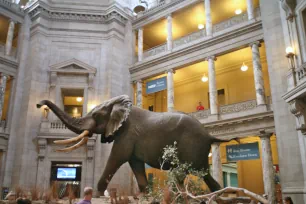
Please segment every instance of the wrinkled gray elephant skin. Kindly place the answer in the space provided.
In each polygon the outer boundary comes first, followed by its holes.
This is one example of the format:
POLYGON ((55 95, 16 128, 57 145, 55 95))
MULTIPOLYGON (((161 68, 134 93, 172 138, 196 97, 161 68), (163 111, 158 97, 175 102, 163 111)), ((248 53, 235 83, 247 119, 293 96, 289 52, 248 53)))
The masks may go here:
MULTIPOLYGON (((110 180, 122 164, 128 161, 135 175, 140 191, 144 193, 148 184, 145 172, 145 163, 155 168, 160 168, 160 161, 163 152, 163 148, 167 145, 173 145, 175 141, 177 142, 178 154, 180 161, 185 162, 192 163, 194 169, 209 169, 208 158, 212 142, 228 142, 226 141, 217 139, 209 135, 204 129, 199 121, 185 114, 179 113, 155 113, 132 106, 132 103, 128 96, 122 95, 109 100, 96 107, 84 117, 76 119, 69 116, 48 100, 41 101, 37 106, 39 108, 44 105, 48 106, 70 130, 81 135, 74 140, 82 139, 81 143, 77 147, 84 144, 86 139, 94 134, 101 134, 101 142, 114 142, 106 167, 98 183, 98 189, 102 194, 106 189, 110 180)), ((212 192, 220 189, 220 185, 208 174, 203 178, 212 192)))

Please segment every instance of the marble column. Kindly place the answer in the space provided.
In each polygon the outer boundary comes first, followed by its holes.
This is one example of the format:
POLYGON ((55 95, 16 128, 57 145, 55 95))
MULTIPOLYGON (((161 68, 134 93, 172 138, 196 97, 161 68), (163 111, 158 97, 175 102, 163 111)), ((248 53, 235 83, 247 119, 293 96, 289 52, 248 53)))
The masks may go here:
POLYGON ((171 51, 173 46, 172 31, 172 18, 171 14, 167 16, 167 50, 170 51, 171 51))
POLYGON ((215 180, 219 183, 222 188, 223 188, 223 178, 222 165, 220 151, 220 143, 215 143, 213 144, 212 145, 212 175, 215 180))
POLYGON ((212 36, 212 24, 211 13, 210 0, 204 0, 205 2, 205 8, 206 24, 206 35, 208 36, 212 36))
POLYGON ((143 28, 140 28, 138 31, 138 60, 139 62, 143 60, 143 28))
POLYGON ((216 83, 215 63, 216 58, 215 56, 211 56, 206 59, 208 62, 209 87, 210 106, 211 115, 212 114, 218 114, 218 99, 216 83))
POLYGON ((275 203, 276 198, 275 193, 275 187, 274 180, 275 176, 274 173, 272 156, 271 145, 270 137, 271 137, 273 133, 268 133, 264 131, 260 131, 259 135, 261 140, 262 154, 262 160, 263 174, 264 188, 265 192, 268 196, 269 203, 275 203))
POLYGON ((173 76, 175 72, 171 69, 167 71, 167 108, 168 112, 173 112, 174 110, 174 87, 173 76))
POLYGON ((263 76, 262 67, 260 57, 259 46, 260 48, 260 42, 255 42, 250 44, 252 51, 253 65, 254 79, 255 83, 256 95, 257 105, 261 105, 266 104, 265 93, 263 76))
POLYGON ((8 76, 2 73, 1 75, 0 84, 0 122, 2 117, 3 111, 2 113, 4 104, 5 92, 8 78, 8 76))
POLYGON ((9 56, 10 55, 11 55, 12 46, 14 34, 15 22, 11 20, 10 20, 9 24, 9 28, 8 29, 6 42, 5 51, 5 55, 9 56))
POLYGON ((247 2, 247 6, 248 20, 251 20, 255 18, 254 11, 253 0, 246 0, 247 2))
MULTIPOLYGON (((6 157, 6 150, 2 150, 2 156, 0 162, 1 162, 0 175, 0 187, 4 186, 3 185, 3 179, 4 179, 3 177, 5 169, 6 157)), ((1 191, 0 195, 2 193, 1 191)))
POLYGON ((143 108, 142 99, 142 81, 140 80, 139 79, 136 83, 136 106, 140 108, 143 108))

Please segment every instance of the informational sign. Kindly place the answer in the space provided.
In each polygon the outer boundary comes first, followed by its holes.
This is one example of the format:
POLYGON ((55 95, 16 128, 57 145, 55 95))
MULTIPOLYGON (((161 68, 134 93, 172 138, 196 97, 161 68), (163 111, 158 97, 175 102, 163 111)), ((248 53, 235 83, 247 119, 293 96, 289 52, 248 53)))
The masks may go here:
POLYGON ((167 77, 163 77, 161 78, 147 82, 146 87, 146 93, 149 94, 161 91, 167 89, 167 77))
POLYGON ((253 160, 261 158, 260 157, 258 145, 258 142, 254 143, 251 143, 235 145, 230 145, 226 146, 227 160, 227 161, 231 162, 229 161, 249 160, 253 160))

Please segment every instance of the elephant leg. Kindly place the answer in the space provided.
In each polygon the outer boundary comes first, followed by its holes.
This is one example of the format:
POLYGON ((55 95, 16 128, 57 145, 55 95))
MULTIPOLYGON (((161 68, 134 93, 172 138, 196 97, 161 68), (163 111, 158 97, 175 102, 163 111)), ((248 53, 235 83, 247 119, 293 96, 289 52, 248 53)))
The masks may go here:
POLYGON ((119 161, 115 158, 110 155, 109 159, 108 160, 104 171, 98 183, 98 191, 103 194, 105 190, 106 190, 109 183, 116 172, 120 167, 125 162, 119 161))
POLYGON ((130 166, 136 178, 139 188, 140 192, 144 193, 146 190, 147 185, 148 187, 148 183, 145 171, 145 163, 134 158, 133 158, 129 160, 129 162, 130 166))
POLYGON ((208 174, 204 176, 204 180, 207 185, 212 193, 213 192, 214 192, 221 189, 221 187, 219 183, 213 178, 209 172, 208 173, 208 174))

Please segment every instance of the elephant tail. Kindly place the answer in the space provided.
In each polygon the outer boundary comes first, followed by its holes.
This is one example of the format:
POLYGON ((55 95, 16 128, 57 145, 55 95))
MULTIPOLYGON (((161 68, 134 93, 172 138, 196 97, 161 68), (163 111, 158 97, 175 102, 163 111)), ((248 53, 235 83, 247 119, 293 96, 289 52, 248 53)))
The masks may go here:
POLYGON ((211 144, 216 143, 222 143, 229 142, 233 140, 238 141, 236 142, 240 143, 239 138, 224 139, 219 139, 214 137, 213 136, 211 142, 213 143, 211 144))

